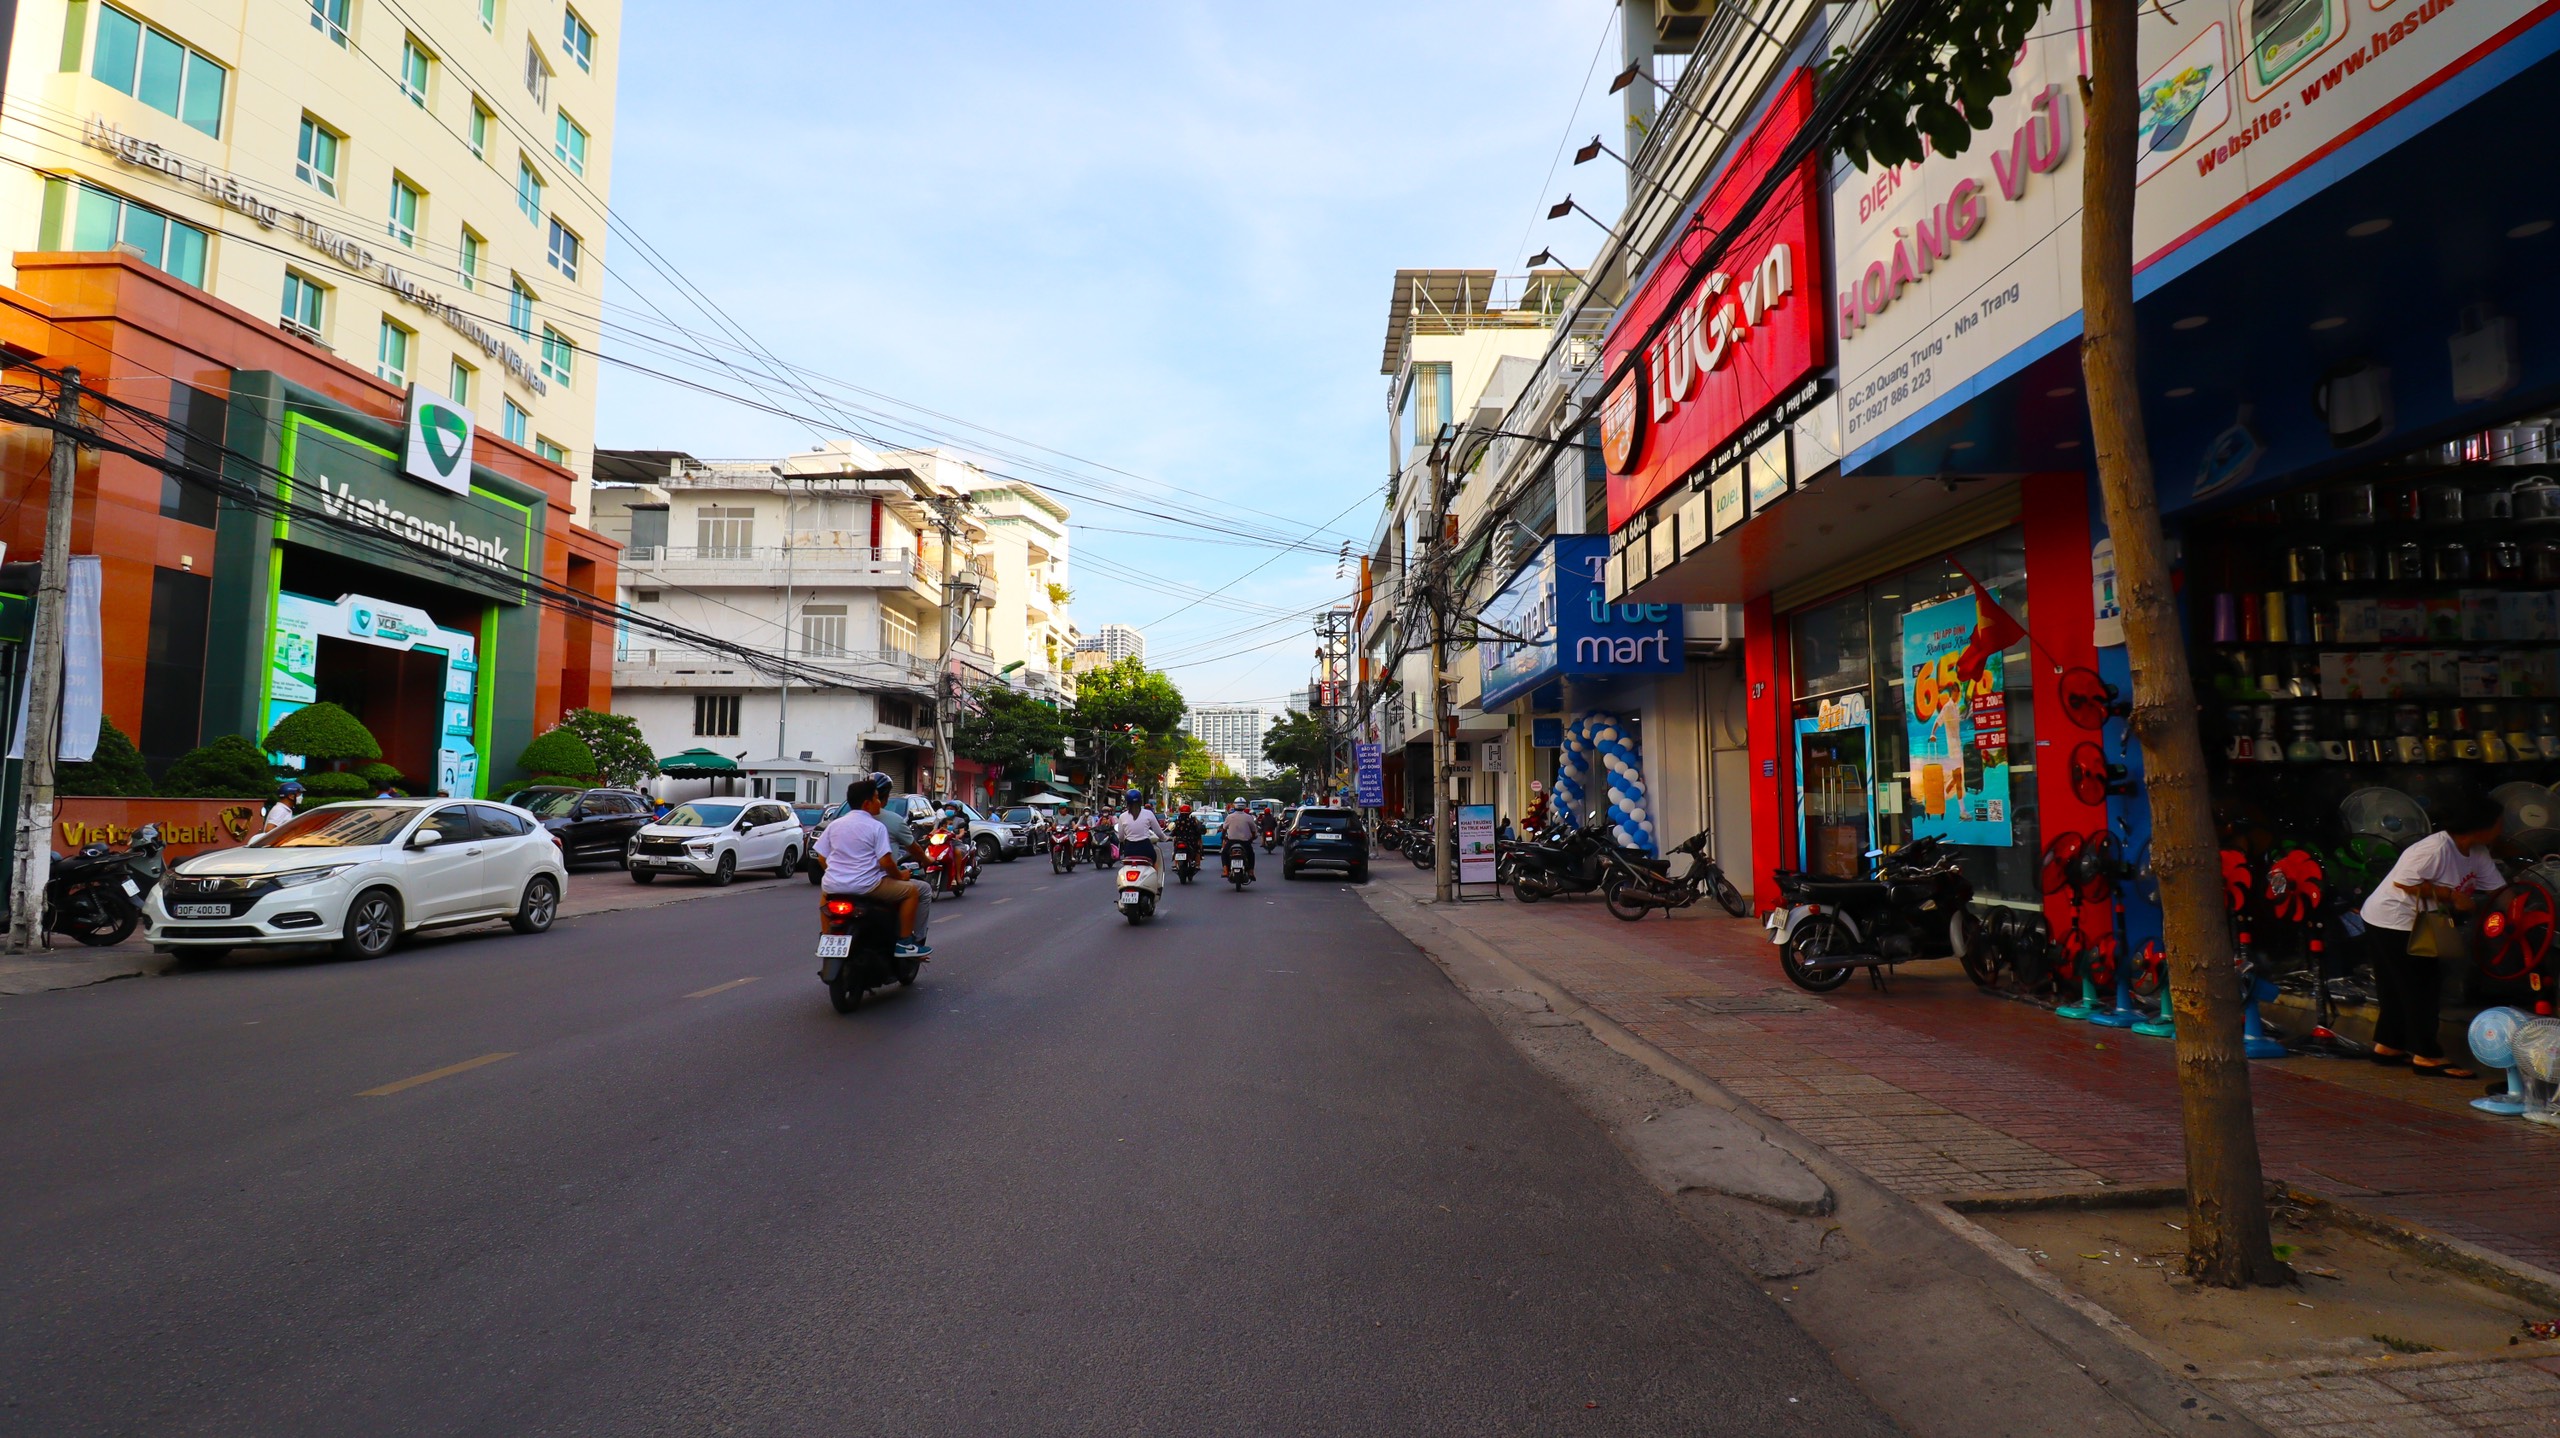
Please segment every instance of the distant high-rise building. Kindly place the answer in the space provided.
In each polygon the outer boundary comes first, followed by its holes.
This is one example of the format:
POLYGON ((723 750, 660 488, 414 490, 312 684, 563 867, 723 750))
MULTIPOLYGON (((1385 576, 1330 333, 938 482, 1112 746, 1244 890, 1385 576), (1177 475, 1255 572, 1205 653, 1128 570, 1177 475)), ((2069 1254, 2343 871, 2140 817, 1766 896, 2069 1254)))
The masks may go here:
POLYGON ((1310 705, 1310 691, 1305 689, 1290 692, 1285 701, 1286 712, 1304 714, 1312 712, 1310 705))
POLYGON ((1136 627, 1120 624, 1103 625, 1093 636, 1081 639, 1076 646, 1080 652, 1100 652, 1104 663, 1116 663, 1124 658, 1135 658, 1143 665, 1145 658, 1145 638, 1136 627))
POLYGON ((1268 767, 1261 750, 1267 715, 1262 709, 1248 706, 1204 706, 1192 709, 1185 720, 1193 735, 1212 753, 1225 762, 1229 769, 1246 778, 1257 780, 1265 776, 1268 767))

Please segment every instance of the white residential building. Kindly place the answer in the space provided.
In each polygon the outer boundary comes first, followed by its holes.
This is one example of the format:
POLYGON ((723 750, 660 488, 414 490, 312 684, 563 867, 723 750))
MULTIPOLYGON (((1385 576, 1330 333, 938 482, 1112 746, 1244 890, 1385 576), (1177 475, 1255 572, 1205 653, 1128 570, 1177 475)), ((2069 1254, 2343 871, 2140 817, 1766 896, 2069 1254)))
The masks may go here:
POLYGON ((1095 634, 1080 641, 1078 648, 1101 654, 1101 663, 1107 664, 1133 657, 1143 664, 1145 660, 1146 645, 1143 633, 1133 626, 1118 624, 1102 625, 1095 634))
POLYGON ((1262 753, 1262 742, 1267 725, 1266 711, 1251 706, 1203 706, 1192 709, 1185 720, 1190 732, 1235 773, 1253 781, 1264 777, 1269 767, 1262 753))

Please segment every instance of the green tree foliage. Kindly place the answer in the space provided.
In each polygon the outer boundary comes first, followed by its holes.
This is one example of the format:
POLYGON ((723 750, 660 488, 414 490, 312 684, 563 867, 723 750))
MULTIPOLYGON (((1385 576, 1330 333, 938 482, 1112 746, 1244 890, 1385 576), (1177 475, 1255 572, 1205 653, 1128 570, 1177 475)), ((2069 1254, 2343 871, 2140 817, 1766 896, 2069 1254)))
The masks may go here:
POLYGON ((330 701, 309 704, 284 717, 269 731, 261 746, 269 753, 298 755, 316 764, 332 765, 381 759, 381 748, 365 726, 344 708, 330 701))
POLYGON ((1146 735, 1137 745, 1131 763, 1134 782, 1152 791, 1163 781, 1168 770, 1174 771, 1173 788, 1183 792, 1195 792, 1222 767, 1201 739, 1178 729, 1164 733, 1146 735))
POLYGON ((1037 758, 1055 755, 1067 734, 1066 720, 1053 705, 1000 684, 988 683, 972 693, 972 709, 959 715, 953 742, 959 755, 998 771, 1010 772, 1037 758))
POLYGON ((387 787, 405 790, 409 787, 409 780, 398 768, 386 762, 377 761, 357 766, 352 772, 365 781, 368 795, 387 787))
POLYGON ((564 715, 558 728, 574 733, 585 741, 592 755, 595 773, 603 784, 634 789, 658 773, 657 760, 634 717, 582 708, 564 715))
POLYGON ((520 769, 534 775, 564 777, 581 784, 590 783, 597 770, 596 758, 586 741, 576 733, 563 726, 552 729, 534 739, 519 756, 517 762, 520 769))
POLYGON ((1273 721, 1263 739, 1263 756, 1273 763, 1301 771, 1322 771, 1329 764, 1333 746, 1323 721, 1311 713, 1290 712, 1273 721))
MULTIPOLYGON (((1921 7, 1903 43, 1888 50, 1882 66, 1868 73, 1832 139, 1834 148, 1863 172, 1873 163, 1891 167, 1919 162, 1927 152, 1960 156, 1969 146, 1973 131, 1989 128, 1993 102, 2010 92, 2012 62, 2050 0, 1946 0, 1921 7)), ((1852 53, 1842 46, 1823 66, 1826 89, 1850 82, 1852 53)))
POLYGON ((102 718, 95 754, 90 762, 62 764, 58 770, 57 785, 59 794, 86 796, 147 796, 155 792, 151 777, 132 741, 109 719, 102 718))
POLYGON ((1151 738, 1176 732, 1188 707, 1180 691, 1165 675, 1147 670, 1134 656, 1078 676, 1076 702, 1067 721, 1080 746, 1079 755, 1089 766, 1092 782, 1098 786, 1112 783, 1130 766, 1140 746, 1151 738))
POLYGON ((164 774, 159 788, 165 796, 204 798, 265 798, 273 796, 278 784, 266 752, 244 735, 226 735, 179 757, 164 774))
POLYGON ((363 775, 350 771, 321 771, 305 775, 302 780, 308 800, 314 802, 366 798, 374 794, 379 786, 367 781, 363 775))

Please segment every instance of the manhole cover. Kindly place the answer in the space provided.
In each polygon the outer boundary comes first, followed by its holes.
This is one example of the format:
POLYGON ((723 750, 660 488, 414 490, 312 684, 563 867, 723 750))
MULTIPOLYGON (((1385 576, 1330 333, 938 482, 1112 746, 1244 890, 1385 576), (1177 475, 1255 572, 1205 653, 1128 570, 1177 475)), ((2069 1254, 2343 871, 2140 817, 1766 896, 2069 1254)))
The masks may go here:
POLYGON ((1824 1006, 1804 995, 1784 990, 1767 990, 1754 993, 1710 996, 1702 995, 1679 997, 1674 1001, 1707 1014, 1719 1016, 1807 1013, 1818 1011, 1824 1006))

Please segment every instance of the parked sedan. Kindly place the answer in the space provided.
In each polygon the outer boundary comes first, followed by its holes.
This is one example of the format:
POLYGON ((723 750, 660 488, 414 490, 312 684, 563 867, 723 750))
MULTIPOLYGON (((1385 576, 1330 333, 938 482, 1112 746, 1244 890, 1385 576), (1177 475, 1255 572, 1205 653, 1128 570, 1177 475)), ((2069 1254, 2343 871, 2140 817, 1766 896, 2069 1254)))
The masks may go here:
POLYGON ((652 804, 636 791, 605 788, 586 789, 564 786, 532 786, 509 795, 507 802, 529 811, 558 841, 568 864, 595 859, 620 864, 637 832, 651 821, 652 804))
POLYGON ((557 847, 527 811, 503 804, 442 800, 375 800, 314 807, 240 847, 191 856, 178 862, 145 901, 144 921, 149 942, 162 951, 210 960, 235 947, 331 943, 347 958, 378 958, 415 931, 506 918, 520 933, 543 933, 555 919, 567 872, 557 847))
POLYGON ((805 841, 801 821, 789 806, 776 800, 704 799, 677 805, 662 818, 640 829, 625 861, 634 882, 646 884, 663 872, 701 878, 719 886, 729 884, 740 871, 766 871, 785 879, 798 871, 805 841))
POLYGON ((1313 865, 1339 866, 1355 882, 1366 882, 1369 876, 1369 849, 1366 830, 1356 809, 1308 806, 1289 811, 1282 830, 1281 868, 1283 879, 1294 879, 1303 870, 1313 865))

